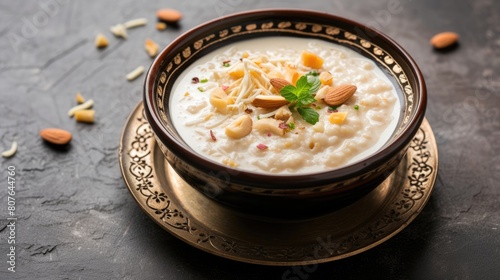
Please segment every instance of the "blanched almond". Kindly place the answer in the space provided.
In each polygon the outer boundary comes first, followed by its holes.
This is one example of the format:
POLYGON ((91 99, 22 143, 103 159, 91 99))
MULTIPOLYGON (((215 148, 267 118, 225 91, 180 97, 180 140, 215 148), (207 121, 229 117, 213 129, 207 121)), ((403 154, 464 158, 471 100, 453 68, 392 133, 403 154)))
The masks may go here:
POLYGON ((242 115, 225 128, 225 134, 229 137, 237 139, 244 137, 251 133, 253 124, 253 122, 250 116, 246 115, 242 115))
POLYGON ((250 103, 256 107, 267 108, 274 108, 281 107, 281 106, 289 104, 289 100, 288 102, 284 97, 277 95, 257 95, 254 100, 250 103))
POLYGON ((275 88, 279 93, 283 87, 289 85, 293 85, 290 82, 284 79, 280 78, 273 78, 269 80, 271 81, 270 82, 274 89, 275 88))
POLYGON ((40 131, 40 136, 46 141, 53 144, 62 145, 69 143, 71 141, 72 137, 71 133, 65 130, 56 128, 47 128, 40 131))
POLYGON ((13 156, 16 153, 18 145, 16 141, 15 140, 12 144, 10 149, 5 151, 1 153, 2 157, 9 158, 13 156))
POLYGON ((342 104, 352 97, 355 92, 356 92, 357 88, 356 86, 352 85, 339 85, 341 86, 331 87, 326 93, 324 99, 324 101, 327 105, 332 106, 337 106, 342 104))
POLYGON ((330 86, 323 86, 325 87, 321 87, 316 93, 314 97, 317 101, 319 101, 323 100, 326 94, 332 87, 330 86))

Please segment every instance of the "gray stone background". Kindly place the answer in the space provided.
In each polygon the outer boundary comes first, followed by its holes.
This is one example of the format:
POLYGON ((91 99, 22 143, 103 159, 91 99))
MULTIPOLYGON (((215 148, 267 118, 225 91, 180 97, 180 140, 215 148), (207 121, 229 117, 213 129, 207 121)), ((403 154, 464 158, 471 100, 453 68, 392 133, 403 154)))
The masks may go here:
POLYGON ((66 0, 16 1, 0 0, 0 150, 8 149, 14 139, 20 144, 17 154, 11 159, 0 159, 0 279, 377 279, 498 279, 500 272, 500 152, 500 96, 500 2, 492 0, 460 1, 365 0, 361 1, 245 1, 241 0, 145 1, 70 1, 66 0), (118 163, 118 147, 121 130, 130 112, 142 98, 142 78, 128 83, 123 76, 139 65, 149 66, 151 60, 143 49, 143 41, 148 37, 165 46, 183 32, 205 21, 233 12, 269 7, 292 7, 325 11, 372 25, 395 39, 409 52, 420 66, 428 84, 429 100, 426 115, 434 130, 439 150, 439 173, 434 192, 427 206, 411 225, 390 240, 364 253, 339 261, 306 268, 283 277, 290 267, 267 267, 240 263, 209 255, 181 242, 159 227, 142 212, 129 193, 122 179, 118 163), (16 273, 8 272, 7 166, 16 167, 16 273), (67 110, 73 106, 76 91, 96 101, 97 120, 94 125, 80 124, 67 117, 67 110), (37 134, 45 127, 59 127, 72 131, 74 140, 66 150, 56 150, 46 145, 37 134), (156 9, 166 7, 176 8, 185 14, 179 28, 158 32, 154 27, 156 9), (428 40, 435 33, 448 30, 455 31, 461 35, 459 47, 452 52, 438 53, 429 46, 428 40), (115 39, 109 32, 109 26, 138 17, 146 17, 149 21, 147 27, 130 30, 128 40, 115 39), (94 37, 101 31, 110 39, 110 46, 101 52, 94 47, 94 37))

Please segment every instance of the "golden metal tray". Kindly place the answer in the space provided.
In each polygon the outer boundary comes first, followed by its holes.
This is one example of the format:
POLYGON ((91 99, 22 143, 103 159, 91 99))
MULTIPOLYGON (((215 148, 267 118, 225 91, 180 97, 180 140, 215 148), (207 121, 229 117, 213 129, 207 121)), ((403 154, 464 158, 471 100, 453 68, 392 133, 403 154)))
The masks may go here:
POLYGON ((342 209, 329 214, 305 220, 287 220, 265 219, 243 214, 221 205, 207 198, 183 181, 166 161, 155 140, 151 129, 143 113, 143 104, 139 103, 133 111, 124 127, 121 139, 119 159, 123 177, 128 188, 140 207, 156 222, 163 228, 190 245, 218 256, 244 262, 268 265, 301 265, 327 262, 351 256, 363 252, 384 242, 405 228, 421 211, 430 197, 437 174, 438 156, 435 138, 429 123, 425 120, 411 143, 406 156, 393 174, 373 191, 358 201, 342 209))

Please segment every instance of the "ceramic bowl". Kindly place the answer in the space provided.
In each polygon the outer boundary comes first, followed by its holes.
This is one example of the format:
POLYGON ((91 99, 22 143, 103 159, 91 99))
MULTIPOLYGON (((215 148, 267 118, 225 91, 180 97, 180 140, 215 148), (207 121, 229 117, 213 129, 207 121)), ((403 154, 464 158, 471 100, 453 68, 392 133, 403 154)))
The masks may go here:
POLYGON ((249 11, 227 16, 205 23, 184 33, 165 48, 153 62, 147 74, 144 89, 145 113, 155 135, 157 142, 169 163, 185 181, 208 197, 241 212, 262 216, 291 218, 322 213, 340 208, 358 199, 370 191, 391 174, 403 158, 412 139, 419 128, 424 117, 426 105, 426 89, 423 77, 416 64, 407 52, 393 40, 380 32, 354 21, 322 12, 287 9, 273 9, 249 11), (169 99, 174 83, 184 69, 208 53, 233 42, 267 36, 275 37, 286 36, 317 39, 347 47, 372 60, 387 76, 395 86, 402 109, 397 127, 390 139, 381 149, 361 161, 335 169, 314 173, 290 175, 263 174, 233 169, 203 157, 192 150, 181 138, 173 125, 169 111, 169 99))

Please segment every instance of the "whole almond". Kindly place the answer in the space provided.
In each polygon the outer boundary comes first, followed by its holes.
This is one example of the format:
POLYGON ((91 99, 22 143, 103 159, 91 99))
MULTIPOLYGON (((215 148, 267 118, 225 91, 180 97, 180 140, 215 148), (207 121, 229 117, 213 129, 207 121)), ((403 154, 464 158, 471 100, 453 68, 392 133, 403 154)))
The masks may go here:
POLYGON ((454 44, 458 41, 459 37, 457 33, 451 32, 443 32, 435 35, 431 38, 430 43, 433 46, 438 49, 440 49, 448 47, 454 44))
POLYGON ((352 97, 355 92, 356 92, 357 88, 356 86, 352 85, 340 85, 338 86, 329 88, 325 95, 324 100, 325 103, 330 106, 338 106, 342 104, 352 97))
POLYGON ((270 81, 271 84, 279 93, 283 87, 287 85, 293 85, 290 82, 284 79, 280 78, 274 78, 270 79, 270 81))
POLYGON ((39 134, 44 140, 50 143, 58 145, 62 145, 66 144, 70 142, 72 138, 72 134, 69 132, 65 130, 56 128, 48 128, 41 130, 39 134))
POLYGON ((159 20, 171 23, 173 23, 177 22, 182 18, 182 14, 178 11, 174 9, 161 9, 156 12, 156 15, 159 20))
POLYGON ((268 108, 274 108, 281 107, 281 106, 289 104, 289 100, 288 102, 284 97, 276 95, 259 95, 255 97, 255 98, 252 102, 252 103, 255 107, 268 108))

